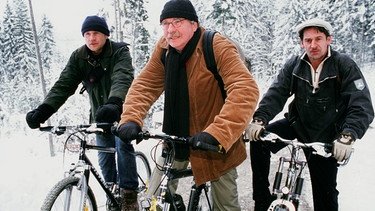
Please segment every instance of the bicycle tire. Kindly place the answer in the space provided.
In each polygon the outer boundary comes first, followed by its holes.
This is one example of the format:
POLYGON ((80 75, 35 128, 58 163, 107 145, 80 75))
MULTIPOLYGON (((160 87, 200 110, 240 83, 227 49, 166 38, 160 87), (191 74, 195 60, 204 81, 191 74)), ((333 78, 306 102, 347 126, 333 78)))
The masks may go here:
POLYGON ((145 190, 148 188, 149 181, 151 176, 151 170, 150 165, 146 156, 143 152, 137 151, 136 152, 136 161, 138 176, 139 185, 139 189, 140 191, 145 190))
MULTIPOLYGON (((81 192, 78 188, 78 183, 81 178, 71 176, 63 179, 56 184, 50 191, 45 199, 43 204, 41 208, 42 211, 52 211, 67 210, 63 208, 68 202, 69 204, 70 210, 78 210, 79 201, 81 192), (71 197, 67 200, 68 193, 71 197), (73 196, 78 194, 78 196, 76 197, 73 196), (69 194, 69 191, 73 192, 69 194), (77 203, 71 203, 75 201, 77 203)), ((93 211, 97 211, 97 204, 93 193, 90 187, 88 187, 85 204, 86 205, 84 210, 93 211)))

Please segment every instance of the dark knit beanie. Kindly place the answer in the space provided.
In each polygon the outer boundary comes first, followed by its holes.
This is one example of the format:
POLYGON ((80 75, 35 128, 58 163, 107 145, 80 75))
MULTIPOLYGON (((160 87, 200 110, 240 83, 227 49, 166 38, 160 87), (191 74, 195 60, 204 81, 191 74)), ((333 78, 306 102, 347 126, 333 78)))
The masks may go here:
POLYGON ((165 4, 160 16, 160 22, 167 18, 183 18, 194 21, 198 22, 198 17, 196 13, 195 9, 191 2, 188 0, 170 0, 165 4))
POLYGON ((87 16, 82 25, 82 29, 81 30, 83 36, 85 32, 90 31, 97 31, 109 36, 110 34, 107 23, 106 22, 104 18, 96 16, 87 16))

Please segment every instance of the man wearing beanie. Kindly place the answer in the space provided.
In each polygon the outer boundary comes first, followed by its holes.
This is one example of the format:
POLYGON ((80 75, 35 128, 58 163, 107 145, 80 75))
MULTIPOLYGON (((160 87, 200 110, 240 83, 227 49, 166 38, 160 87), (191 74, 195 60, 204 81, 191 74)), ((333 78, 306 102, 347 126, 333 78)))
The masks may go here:
MULTIPOLYGON (((85 87, 80 92, 88 91, 91 109, 90 122, 94 122, 113 123, 119 120, 122 109, 122 105, 129 88, 134 78, 134 71, 129 50, 126 43, 118 43, 109 40, 110 31, 104 18, 96 16, 88 16, 84 21, 82 25, 81 31, 86 43, 72 53, 66 66, 40 106, 26 114, 26 120, 30 128, 39 128, 41 123, 43 123, 64 104, 69 97, 74 94, 81 81, 85 87)), ((115 154, 102 152, 98 152, 99 163, 105 182, 109 185, 119 182, 119 186, 124 194, 123 210, 138 210, 137 197, 137 193, 138 181, 135 160, 135 154, 134 149, 131 143, 122 141, 111 133, 110 129, 96 136, 97 145, 109 147, 116 147, 117 151, 117 158, 118 166, 116 166, 116 161, 115 154)))
MULTIPOLYGON (((191 137, 190 146, 182 145, 176 150, 174 168, 185 168, 190 160, 196 186, 210 181, 215 211, 234 211, 241 210, 238 199, 237 185, 236 181, 237 175, 236 167, 246 159, 246 153, 245 144, 241 137, 256 107, 259 93, 257 84, 240 57, 235 44, 217 32, 213 39, 214 54, 219 74, 223 81, 227 96, 223 99, 220 87, 212 72, 207 69, 202 50, 202 39, 205 29, 199 25, 197 14, 191 2, 187 0, 170 0, 165 4, 160 16, 160 24, 164 34, 157 43, 149 61, 131 86, 125 101, 118 129, 119 137, 125 140, 135 139, 142 126, 142 119, 153 104, 164 91, 165 96, 163 128, 164 133, 181 137, 191 137), (216 152, 199 150, 198 146, 202 143, 212 145, 222 145, 226 152, 222 154, 216 152)), ((156 193, 154 185, 158 172, 155 168, 149 190, 151 195, 156 193)))

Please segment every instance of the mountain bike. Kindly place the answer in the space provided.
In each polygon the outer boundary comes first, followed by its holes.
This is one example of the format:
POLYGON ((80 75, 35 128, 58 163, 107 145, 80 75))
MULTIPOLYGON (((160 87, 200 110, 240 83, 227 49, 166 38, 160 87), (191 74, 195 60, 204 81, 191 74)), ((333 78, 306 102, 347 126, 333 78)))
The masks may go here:
MULTIPOLYGON (((161 134, 163 135, 152 134, 148 132, 141 132, 137 141, 152 139, 161 139, 157 146, 163 146, 162 151, 162 156, 164 159, 164 164, 159 168, 162 172, 162 178, 157 189, 156 197, 151 199, 149 198, 144 198, 140 199, 140 208, 144 211, 167 211, 172 210, 181 211, 185 211, 186 207, 181 196, 177 194, 172 194, 169 186, 172 181, 187 177, 192 177, 193 175, 191 168, 177 170, 177 169, 172 168, 175 161, 174 157, 175 149, 175 143, 185 144, 188 145, 190 139, 186 138, 167 135, 161 134)), ((202 211, 213 210, 210 185, 209 183, 207 183, 197 186, 194 184, 191 186, 189 200, 187 206, 187 211, 202 211)), ((199 150, 208 150, 223 153, 221 146, 217 146, 206 144, 201 142, 197 145, 199 150)), ((155 162, 157 167, 159 165, 155 162)))
MULTIPOLYGON (((88 143, 88 134, 99 133, 110 130, 113 124, 105 123, 96 123, 98 124, 93 124, 70 126, 55 126, 41 127, 39 131, 45 131, 57 135, 67 134, 67 136, 64 147, 70 151, 78 152, 78 159, 76 163, 72 163, 69 171, 65 172, 65 177, 52 188, 45 199, 43 204, 41 210, 71 210, 98 211, 98 206, 94 194, 89 184, 90 175, 93 175, 102 189, 106 193, 107 199, 106 206, 107 210, 120 210, 122 200, 121 199, 120 189, 117 184, 109 183, 105 183, 101 176, 96 169, 86 154, 86 150, 97 150, 109 153, 115 153, 116 149, 112 148, 97 146, 88 143)), ((136 151, 136 160, 139 184, 138 191, 141 193, 147 190, 147 187, 151 172, 150 166, 146 157, 142 152, 136 151)))
MULTIPOLYGON (((286 157, 282 156, 279 160, 278 168, 275 175, 272 192, 274 199, 267 211, 294 211, 298 210, 304 180, 305 172, 305 168, 307 164, 307 161, 299 159, 299 155, 300 151, 305 148, 309 148, 313 150, 313 154, 316 154, 327 158, 332 156, 332 150, 333 144, 331 143, 314 142, 310 143, 303 143, 296 140, 288 140, 284 139, 273 133, 265 131, 260 140, 264 141, 268 141, 273 143, 277 142, 281 142, 285 144, 290 147, 290 157, 286 157), (289 164, 287 169, 284 169, 284 163, 289 164), (286 173, 286 178, 283 178, 283 173, 286 173), (284 184, 282 187, 282 180, 284 179, 284 184)), ((342 162, 337 163, 340 166, 345 166, 349 162, 350 156, 349 158, 342 162)))

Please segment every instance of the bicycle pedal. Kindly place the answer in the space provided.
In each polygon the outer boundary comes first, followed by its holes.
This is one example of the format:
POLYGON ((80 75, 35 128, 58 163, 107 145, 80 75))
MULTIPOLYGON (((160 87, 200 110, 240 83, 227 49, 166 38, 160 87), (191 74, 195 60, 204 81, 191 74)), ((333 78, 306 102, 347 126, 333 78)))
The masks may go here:
POLYGON ((151 199, 146 197, 143 197, 139 199, 140 204, 141 208, 151 208, 152 204, 152 200, 151 199))

